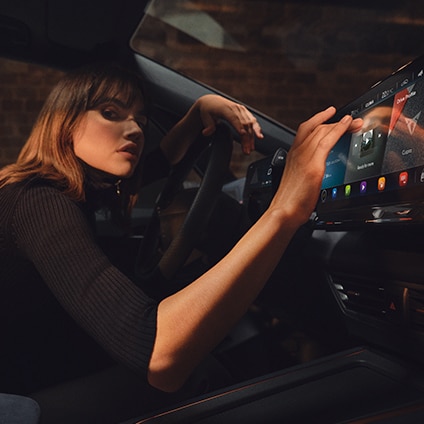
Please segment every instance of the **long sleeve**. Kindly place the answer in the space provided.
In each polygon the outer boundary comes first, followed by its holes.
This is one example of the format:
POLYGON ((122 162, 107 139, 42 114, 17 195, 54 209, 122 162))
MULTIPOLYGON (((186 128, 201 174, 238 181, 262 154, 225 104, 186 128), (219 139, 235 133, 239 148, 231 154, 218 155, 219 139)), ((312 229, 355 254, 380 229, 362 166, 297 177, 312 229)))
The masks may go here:
POLYGON ((51 187, 40 185, 35 185, 22 190, 12 215, 11 224, 14 240, 18 248, 33 264, 44 281, 64 308, 88 334, 92 336, 112 357, 141 374, 146 374, 155 337, 157 305, 138 288, 124 275, 112 265, 96 243, 84 214, 79 207, 59 191, 51 187))

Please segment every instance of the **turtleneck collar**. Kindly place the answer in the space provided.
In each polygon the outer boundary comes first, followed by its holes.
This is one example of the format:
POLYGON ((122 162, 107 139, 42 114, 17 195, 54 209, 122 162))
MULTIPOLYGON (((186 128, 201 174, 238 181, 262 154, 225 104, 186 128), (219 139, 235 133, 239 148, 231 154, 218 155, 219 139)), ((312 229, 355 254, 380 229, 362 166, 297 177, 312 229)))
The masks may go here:
POLYGON ((119 198, 120 192, 120 187, 121 179, 118 177, 93 167, 89 165, 85 162, 79 159, 84 173, 84 186, 87 205, 95 209, 99 209, 103 207, 109 207, 119 198))

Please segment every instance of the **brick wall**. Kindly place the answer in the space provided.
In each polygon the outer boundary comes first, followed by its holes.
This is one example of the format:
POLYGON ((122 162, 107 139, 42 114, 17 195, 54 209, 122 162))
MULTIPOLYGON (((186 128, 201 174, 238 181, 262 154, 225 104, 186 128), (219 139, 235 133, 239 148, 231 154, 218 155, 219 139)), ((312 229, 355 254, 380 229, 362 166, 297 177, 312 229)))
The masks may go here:
POLYGON ((422 52, 421 42, 424 38, 424 13, 419 0, 405 0, 401 2, 384 0, 368 1, 364 0, 331 2, 297 1, 256 0, 205 2, 200 0, 204 9, 219 22, 223 24, 224 29, 244 48, 243 52, 212 49, 207 50, 192 38, 153 18, 144 20, 145 30, 135 40, 135 45, 149 56, 171 67, 201 80, 265 113, 292 128, 297 128, 298 124, 319 110, 332 104, 339 107, 361 94, 370 86, 422 52), (207 59, 213 66, 202 66, 207 59), (158 48, 158 44, 167 48, 158 48))
POLYGON ((5 59, 0 59, 0 136, 1 140, 0 147, 0 167, 13 161, 29 134, 38 113, 53 84, 55 84, 62 74, 58 71, 44 68, 38 66, 5 59))

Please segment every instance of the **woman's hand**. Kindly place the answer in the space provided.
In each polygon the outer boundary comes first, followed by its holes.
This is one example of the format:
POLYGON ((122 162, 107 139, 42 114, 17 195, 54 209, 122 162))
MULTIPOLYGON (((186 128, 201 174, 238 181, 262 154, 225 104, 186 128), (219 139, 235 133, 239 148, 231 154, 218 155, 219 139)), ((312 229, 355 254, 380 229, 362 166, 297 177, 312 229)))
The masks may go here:
POLYGON ((226 121, 235 129, 240 136, 242 149, 244 153, 248 154, 255 149, 255 137, 260 138, 264 138, 259 124, 251 112, 244 106, 218 95, 211 94, 200 97, 192 106, 187 113, 171 130, 161 141, 161 148, 171 165, 178 163, 184 156, 190 146, 196 139, 201 134, 208 136, 214 133, 217 124, 221 121, 226 121))
POLYGON ((346 131, 355 132, 360 130, 363 124, 362 118, 353 120, 348 114, 337 123, 323 124, 335 114, 336 109, 332 106, 325 110, 318 113, 300 125, 294 142, 289 152, 282 180, 270 207, 277 208, 281 206, 298 216, 300 223, 304 222, 308 219, 315 207, 324 175, 327 156, 336 143, 346 131))
POLYGON ((237 132, 240 136, 242 149, 245 154, 248 154, 255 149, 255 137, 263 139, 263 135, 259 124, 251 112, 244 106, 218 95, 211 95, 201 96, 193 106, 198 108, 203 126, 202 135, 208 136, 214 133, 217 123, 223 120, 227 121, 237 132))

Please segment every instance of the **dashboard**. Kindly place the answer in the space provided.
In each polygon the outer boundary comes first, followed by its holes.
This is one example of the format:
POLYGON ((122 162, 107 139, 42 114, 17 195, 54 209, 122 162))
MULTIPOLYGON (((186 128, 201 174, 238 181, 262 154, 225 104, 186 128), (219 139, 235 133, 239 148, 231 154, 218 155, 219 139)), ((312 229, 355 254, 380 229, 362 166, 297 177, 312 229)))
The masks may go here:
MULTIPOLYGON (((310 267, 316 276, 320 275, 331 292, 350 332, 364 341, 421 361, 424 350, 424 287, 423 283, 424 259, 423 239, 424 235, 424 90, 424 55, 401 68, 340 110, 333 120, 339 119, 346 114, 362 118, 365 124, 358 133, 344 135, 329 154, 319 199, 309 224, 309 233, 304 250, 295 253, 311 263, 310 267)), ((250 219, 254 222, 268 206, 283 172, 285 152, 280 149, 273 155, 252 164, 248 169, 243 197, 250 219)))
MULTIPOLYGON (((314 422, 343 423, 415 423, 424 421, 424 146, 423 142, 424 114, 421 110, 424 100, 424 61, 422 57, 400 69, 341 110, 335 120, 348 113, 365 121, 360 133, 346 135, 340 139, 328 157, 326 171, 316 209, 307 224, 299 230, 274 273, 260 300, 278 316, 293 315, 306 326, 341 348, 297 366, 287 368, 200 398, 170 410, 160 411, 153 416, 140 418, 136 423, 189 422, 206 424, 242 421, 246 423, 314 422), (349 340, 345 348, 342 339, 349 340)), ((283 173, 286 151, 278 148, 275 153, 251 164, 247 170, 242 197, 250 222, 254 223, 268 207, 283 173)))

